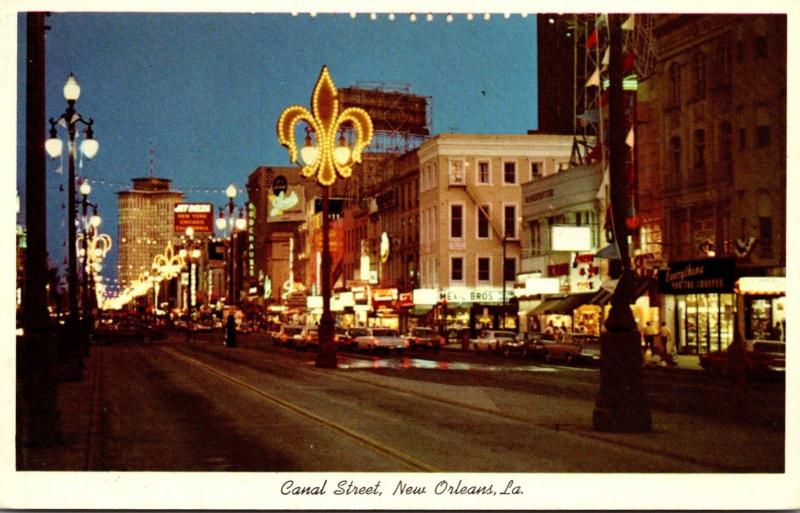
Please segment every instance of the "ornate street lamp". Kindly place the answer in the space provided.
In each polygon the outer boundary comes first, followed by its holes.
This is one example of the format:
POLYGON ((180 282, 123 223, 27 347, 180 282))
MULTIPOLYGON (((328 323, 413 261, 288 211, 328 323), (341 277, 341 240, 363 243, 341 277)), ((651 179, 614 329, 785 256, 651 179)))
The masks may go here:
POLYGON ((154 257, 152 265, 153 271, 161 278, 154 283, 156 302, 158 301, 160 282, 164 280, 170 280, 177 277, 184 265, 184 259, 180 254, 176 254, 173 248, 172 242, 168 241, 164 254, 159 254, 154 257))
POLYGON ((334 321, 330 308, 331 285, 330 274, 332 266, 329 244, 329 187, 336 181, 337 175, 344 180, 351 175, 353 164, 361 162, 362 150, 371 142, 373 134, 372 121, 365 110, 357 108, 340 109, 337 90, 330 76, 327 66, 323 66, 311 98, 312 111, 297 105, 290 106, 281 113, 277 123, 278 141, 287 148, 291 163, 297 163, 299 157, 302 162, 300 173, 307 178, 316 179, 322 188, 322 289, 323 311, 319 327, 319 348, 316 360, 316 367, 336 368, 336 351, 333 343, 334 321), (295 136, 296 125, 301 121, 306 124, 305 146, 298 151, 295 136), (352 147, 347 147, 344 135, 344 128, 349 125, 356 138, 352 147), (312 144, 312 133, 316 143, 312 144))
POLYGON ((228 198, 227 211, 227 219, 224 214, 225 207, 219 207, 219 216, 216 221, 216 228, 223 232, 228 228, 230 229, 227 255, 228 277, 228 290, 226 303, 233 306, 237 303, 235 295, 235 254, 234 250, 235 236, 236 231, 244 231, 247 227, 247 221, 244 217, 243 208, 240 206, 238 217, 234 218, 234 213, 236 206, 234 201, 238 191, 234 184, 230 183, 225 191, 228 198))
MULTIPOLYGON (((80 145, 80 150, 88 159, 92 159, 96 154, 99 148, 98 142, 93 138, 92 119, 86 120, 75 110, 75 104, 80 95, 80 87, 74 75, 70 74, 66 83, 63 88, 63 93, 67 103, 67 107, 64 113, 57 118, 50 118, 50 137, 45 143, 46 152, 54 159, 61 155, 64 143, 57 136, 56 125, 61 124, 66 126, 69 139, 68 156, 68 208, 67 212, 68 242, 68 277, 69 311, 67 322, 68 330, 73 338, 76 334, 80 336, 78 324, 78 299, 77 292, 78 286, 76 244, 76 194, 75 159, 76 153, 75 142, 76 132, 78 124, 86 125, 86 137, 80 145)), ((78 348, 74 340, 70 346, 73 351, 78 348)))
MULTIPOLYGON (((97 212, 98 207, 96 203, 88 201, 88 196, 91 191, 91 187, 87 180, 83 180, 79 188, 81 199, 82 224, 83 230, 82 236, 83 244, 82 252, 83 260, 83 292, 82 296, 83 324, 86 334, 90 337, 93 327, 93 311, 96 307, 96 297, 93 301, 94 291, 93 280, 90 262, 92 258, 90 242, 94 240, 97 229, 101 223, 101 219, 97 212), (92 215, 88 216, 88 208, 92 206, 92 215)), ((88 354, 88 344, 83 345, 84 354, 88 354)))

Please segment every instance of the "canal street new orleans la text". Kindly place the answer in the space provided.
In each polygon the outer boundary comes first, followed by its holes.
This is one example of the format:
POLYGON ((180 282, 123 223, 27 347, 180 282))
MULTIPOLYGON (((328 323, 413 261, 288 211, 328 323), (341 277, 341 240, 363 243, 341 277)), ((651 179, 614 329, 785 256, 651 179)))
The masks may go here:
POLYGON ((456 481, 440 480, 434 483, 423 484, 419 482, 399 480, 384 486, 380 480, 368 483, 345 479, 332 484, 326 479, 319 483, 310 484, 287 480, 281 484, 280 493, 286 496, 318 496, 330 494, 336 496, 383 496, 385 490, 388 495, 398 496, 407 495, 419 495, 454 496, 458 495, 489 496, 520 495, 524 494, 521 486, 515 484, 513 480, 504 481, 500 486, 495 487, 495 483, 484 483, 466 482, 460 479, 456 481))

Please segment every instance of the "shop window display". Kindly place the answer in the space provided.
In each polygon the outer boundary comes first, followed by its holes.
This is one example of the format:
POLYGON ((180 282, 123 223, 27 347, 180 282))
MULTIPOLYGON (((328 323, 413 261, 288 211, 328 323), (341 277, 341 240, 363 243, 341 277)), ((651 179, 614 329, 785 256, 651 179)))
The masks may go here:
POLYGON ((687 353, 693 354, 715 350, 724 350, 733 341, 733 294, 688 294, 679 298, 677 303, 678 327, 678 352, 687 353))

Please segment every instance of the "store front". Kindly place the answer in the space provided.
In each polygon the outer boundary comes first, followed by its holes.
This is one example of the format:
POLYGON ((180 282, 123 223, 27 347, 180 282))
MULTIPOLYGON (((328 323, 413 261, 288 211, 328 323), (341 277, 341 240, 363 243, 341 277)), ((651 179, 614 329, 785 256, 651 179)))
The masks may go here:
POLYGON ((786 310, 785 305, 785 277, 742 277, 737 282, 736 291, 744 297, 744 326, 745 338, 749 340, 755 339, 785 341, 786 310))
POLYGON ((688 261, 670 262, 667 270, 659 272, 659 291, 666 296, 668 301, 675 304, 674 313, 676 351, 682 354, 694 354, 716 350, 725 350, 733 340, 735 320, 735 297, 734 293, 735 273, 735 261, 730 258, 718 258, 688 261))

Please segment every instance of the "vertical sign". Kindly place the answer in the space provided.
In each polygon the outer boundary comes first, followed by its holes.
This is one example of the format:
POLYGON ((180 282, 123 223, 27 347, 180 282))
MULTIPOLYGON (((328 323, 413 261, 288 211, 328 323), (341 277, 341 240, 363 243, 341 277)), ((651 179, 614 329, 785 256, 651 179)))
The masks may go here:
POLYGON ((247 206, 248 224, 248 273, 250 277, 255 276, 255 256, 254 233, 254 227, 256 215, 256 208, 254 202, 248 202, 247 206))

